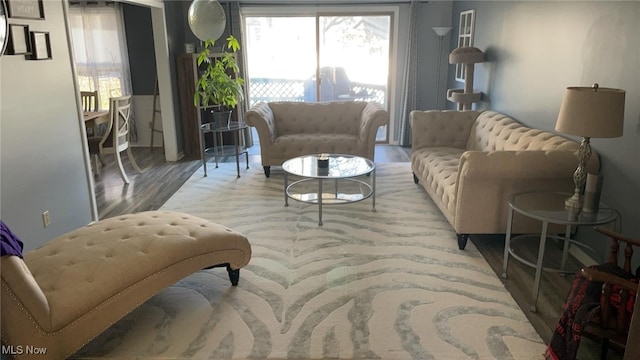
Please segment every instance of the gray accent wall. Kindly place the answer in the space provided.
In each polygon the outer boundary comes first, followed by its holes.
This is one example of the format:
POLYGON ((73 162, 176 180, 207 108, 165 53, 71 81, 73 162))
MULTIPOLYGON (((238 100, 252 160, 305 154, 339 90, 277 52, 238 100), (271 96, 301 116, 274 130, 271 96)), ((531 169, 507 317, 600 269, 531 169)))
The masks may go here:
POLYGON ((92 209, 90 199, 90 186, 85 163, 83 143, 84 126, 81 122, 67 37, 62 1, 43 1, 46 20, 9 19, 9 24, 28 24, 31 30, 50 32, 52 59, 37 61, 27 60, 24 55, 1 55, 0 60, 0 218, 23 240, 26 250, 33 249, 50 239, 72 229, 86 225, 92 220, 92 209), (42 212, 50 211, 51 226, 43 228, 42 212))
MULTIPOLYGON (((640 114, 640 2, 586 1, 531 1, 527 2, 479 1, 456 1, 453 6, 454 32, 458 29, 459 11, 475 9, 475 46, 486 52, 486 62, 476 65, 474 88, 484 93, 484 101, 478 105, 478 109, 493 109, 507 114, 531 127, 553 131, 565 88, 569 86, 590 86, 595 82, 601 86, 624 89, 626 94, 624 137, 611 139, 592 139, 592 148, 600 154, 601 172, 604 176, 602 201, 621 212, 622 218, 622 231, 629 236, 640 237, 640 114)), ((604 252, 606 241, 589 229, 582 228, 577 236, 604 252)), ((463 84, 453 80, 453 65, 449 65, 449 88, 461 88, 463 84)), ((455 47, 455 38, 451 38, 451 48, 455 47)))
POLYGON ((126 34, 133 95, 153 95, 156 73, 156 67, 152 27, 151 12, 150 8, 135 5, 123 4, 123 13, 124 23, 126 34))

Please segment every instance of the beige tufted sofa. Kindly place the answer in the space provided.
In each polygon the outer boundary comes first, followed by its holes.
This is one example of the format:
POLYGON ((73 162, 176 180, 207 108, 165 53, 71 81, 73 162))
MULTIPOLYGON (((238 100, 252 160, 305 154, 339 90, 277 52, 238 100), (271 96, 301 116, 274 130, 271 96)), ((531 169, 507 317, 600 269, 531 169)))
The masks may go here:
MULTIPOLYGON (((491 111, 411 111, 410 116, 412 131, 412 147, 411 164, 415 182, 421 184, 448 220, 458 235, 459 248, 464 250, 469 234, 501 234, 506 232, 509 196, 520 191, 552 189, 574 193, 573 173, 578 165, 577 152, 579 144, 550 132, 528 128, 503 114, 491 111)), ((540 232, 540 223, 518 216, 514 221, 514 233, 540 232)), ((588 165, 589 171, 597 172, 599 167, 598 156, 594 152, 588 165)))
POLYGON ((389 114, 378 102, 352 102, 331 102, 317 103, 295 102, 274 102, 257 104, 246 113, 245 120, 248 125, 256 128, 260 141, 262 163, 266 177, 269 177, 271 166, 280 166, 284 161, 298 156, 322 153, 347 154, 361 156, 373 160, 377 128, 389 123, 389 114))
POLYGON ((1 259, 2 296, 1 300, 2 330, 2 343, 6 350, 11 347, 18 358, 62 359, 70 355, 142 303, 166 287, 195 272, 213 265, 226 266, 233 284, 237 284, 240 269, 250 261, 251 247, 245 236, 228 228, 197 217, 181 213, 153 211, 110 218, 65 234, 24 255, 24 260, 17 256, 5 256, 1 259), (27 353, 27 345, 46 350, 46 356, 27 353))

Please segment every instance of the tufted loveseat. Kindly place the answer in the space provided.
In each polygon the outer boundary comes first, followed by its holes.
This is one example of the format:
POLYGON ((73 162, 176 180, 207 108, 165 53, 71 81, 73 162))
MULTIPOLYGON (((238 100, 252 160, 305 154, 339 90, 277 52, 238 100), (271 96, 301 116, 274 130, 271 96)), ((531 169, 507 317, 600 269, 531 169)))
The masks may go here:
POLYGON ((19 253, 2 257, 1 327, 3 349, 11 349, 18 359, 62 359, 69 356, 115 322, 166 287, 199 270, 218 265, 226 266, 233 285, 237 285, 240 268, 246 265, 251 257, 251 247, 245 235, 201 218, 181 213, 161 211, 151 211, 109 218, 57 237, 37 249, 27 252, 22 259, 19 253), (26 345, 39 350, 29 352, 26 345))
POLYGON ((376 134, 379 127, 389 123, 389 113, 377 102, 340 102, 309 103, 305 102, 274 102, 257 104, 246 113, 245 120, 248 125, 256 128, 260 142, 262 164, 266 176, 270 177, 270 166, 280 166, 284 161, 298 156, 322 153, 347 154, 360 156, 373 160, 374 154, 376 134))
MULTIPOLYGON (((491 111, 411 111, 410 116, 412 131, 412 144, 411 165, 415 182, 421 184, 458 234, 458 247, 464 250, 469 234, 504 234, 506 230, 509 197, 514 193, 523 191, 552 189, 574 193, 573 173, 578 165, 577 151, 579 144, 550 132, 528 128, 503 114, 491 111)), ((514 233, 540 232, 540 224, 517 215, 514 221, 514 233)), ((598 155, 594 152, 588 165, 589 172, 597 172, 599 167, 598 155)))

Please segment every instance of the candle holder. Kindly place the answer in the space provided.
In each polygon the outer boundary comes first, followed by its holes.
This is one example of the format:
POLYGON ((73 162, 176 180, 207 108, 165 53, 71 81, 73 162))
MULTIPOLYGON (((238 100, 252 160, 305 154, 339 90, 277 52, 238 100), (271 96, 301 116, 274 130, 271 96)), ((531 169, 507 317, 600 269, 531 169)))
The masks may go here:
POLYGON ((321 169, 327 169, 329 164, 329 155, 324 153, 321 154, 317 156, 317 167, 321 169))

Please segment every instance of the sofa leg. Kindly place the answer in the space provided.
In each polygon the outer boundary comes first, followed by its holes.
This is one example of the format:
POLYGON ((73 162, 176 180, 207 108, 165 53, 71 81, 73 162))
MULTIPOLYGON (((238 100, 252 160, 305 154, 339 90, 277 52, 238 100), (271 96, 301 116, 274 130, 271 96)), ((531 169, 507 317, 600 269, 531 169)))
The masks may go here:
POLYGON ((228 273, 229 278, 232 285, 233 286, 237 286, 239 281, 239 273, 240 269, 235 269, 235 270, 231 268, 229 263, 223 263, 225 264, 220 264, 211 266, 204 268, 205 270, 214 268, 225 267, 228 273))
POLYGON ((418 184, 419 183, 419 179, 418 178, 415 174, 414 172, 413 175, 413 179, 415 184, 418 184))
POLYGON ((270 166, 263 166, 264 172, 266 177, 269 178, 270 176, 270 166))
POLYGON ((464 250, 466 246, 469 236, 469 234, 457 234, 458 244, 460 250, 464 250))
POLYGON ((237 286, 239 281, 239 273, 240 269, 233 270, 227 263, 226 268, 229 275, 230 283, 231 281, 232 286, 237 286))

